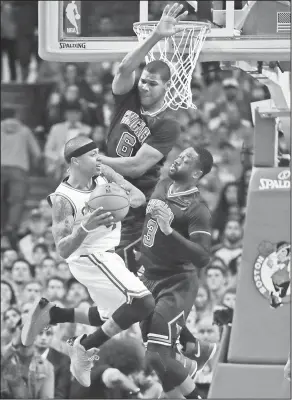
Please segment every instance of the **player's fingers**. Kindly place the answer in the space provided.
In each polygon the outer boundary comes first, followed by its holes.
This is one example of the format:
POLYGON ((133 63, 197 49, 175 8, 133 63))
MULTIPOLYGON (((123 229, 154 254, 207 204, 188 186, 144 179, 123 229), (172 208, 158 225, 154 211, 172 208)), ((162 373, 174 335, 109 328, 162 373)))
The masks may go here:
POLYGON ((163 16, 167 15, 170 8, 170 5, 166 5, 166 7, 164 8, 162 16, 163 16))
POLYGON ((173 17, 176 18, 177 16, 181 11, 183 7, 183 5, 181 4, 179 4, 174 11, 173 17))
POLYGON ((188 15, 188 11, 186 11, 180 15, 176 17, 176 22, 179 22, 180 21, 188 15))
POLYGON ((97 221, 104 221, 108 219, 109 221, 114 219, 113 218, 113 217, 110 212, 106 212, 108 213, 104 213, 99 215, 95 217, 97 221))
POLYGON ((99 207, 93 211, 91 215, 93 216, 98 215, 103 211, 103 207, 99 207))
POLYGON ((174 3, 169 10, 167 15, 171 17, 175 16, 176 15, 176 11, 178 7, 178 4, 176 3, 174 3))

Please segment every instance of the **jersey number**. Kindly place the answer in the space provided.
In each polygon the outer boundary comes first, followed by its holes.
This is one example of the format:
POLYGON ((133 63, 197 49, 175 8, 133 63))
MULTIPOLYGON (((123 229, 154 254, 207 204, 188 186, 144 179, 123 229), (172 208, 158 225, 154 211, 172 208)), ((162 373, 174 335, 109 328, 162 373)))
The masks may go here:
POLYGON ((143 244, 148 247, 152 247, 154 243, 156 233, 158 229, 158 225, 156 221, 152 219, 150 219, 147 224, 147 232, 143 237, 143 244))
POLYGON ((133 149, 136 143, 136 139, 135 136, 134 136, 128 132, 123 132, 123 133, 118 143, 116 150, 117 155, 121 157, 129 157, 132 155, 133 149))

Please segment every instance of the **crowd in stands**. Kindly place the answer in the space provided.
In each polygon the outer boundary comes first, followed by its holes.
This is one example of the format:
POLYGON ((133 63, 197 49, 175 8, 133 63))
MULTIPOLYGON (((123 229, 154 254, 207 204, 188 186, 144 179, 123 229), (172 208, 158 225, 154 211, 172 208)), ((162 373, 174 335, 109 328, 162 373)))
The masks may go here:
MULTIPOLYGON (((45 198, 24 219, 24 213, 28 190, 30 172, 33 165, 40 176, 50 178, 51 186, 48 190, 48 194, 66 173, 67 168, 63 158, 63 149, 66 141, 81 134, 87 135, 96 142, 101 152, 105 151, 106 134, 112 117, 114 106, 111 86, 117 63, 102 62, 92 63, 60 63, 37 60, 38 68, 35 82, 53 84, 43 112, 44 118, 41 126, 26 126, 16 114, 1 117, 1 367, 4 377, 1 386, 1 398, 77 398, 81 395, 69 370, 69 358, 66 354, 65 341, 70 337, 92 332, 95 328, 79 324, 64 324, 53 326, 39 334, 32 348, 22 348, 20 341, 20 327, 35 299, 43 296, 61 307, 89 308, 92 302, 85 287, 73 278, 65 261, 56 253, 51 226, 51 210, 45 198)), ((220 344, 220 331, 218 326, 213 324, 213 312, 216 306, 224 305, 233 308, 236 300, 236 279, 241 266, 242 243, 248 186, 251 174, 252 157, 253 125, 249 103, 267 98, 266 88, 239 70, 219 71, 199 64, 194 74, 192 84, 193 100, 198 109, 180 110, 175 113, 181 125, 181 135, 161 171, 161 178, 166 177, 169 166, 181 150, 191 145, 201 145, 209 149, 214 157, 214 166, 210 174, 201 180, 200 190, 213 214, 213 259, 209 266, 200 272, 200 285, 196 301, 187 321, 188 327, 198 338, 220 344), (248 151, 243 152, 243 145, 248 151)), ((120 371, 132 379, 140 379, 145 387, 144 393, 155 397, 160 386, 156 375, 144 368, 141 356, 139 326, 135 326, 104 346, 100 356, 115 372, 120 371)), ((16 47, 25 46, 17 42, 21 36, 28 53, 17 57, 21 67, 21 81, 27 82, 31 58, 35 56, 35 29, 34 14, 30 12, 31 24, 23 17, 22 23, 10 24, 11 3, 21 9, 23 3, 33 2, 2 2, 1 19, 6 19, 7 24, 1 30, 2 52, 8 53, 10 81, 16 81, 16 47)), ((195 378, 204 397, 208 392, 215 364, 210 362, 195 378)), ((97 370, 95 398, 102 398, 106 386, 113 397, 115 390, 110 373, 101 377, 97 370)))

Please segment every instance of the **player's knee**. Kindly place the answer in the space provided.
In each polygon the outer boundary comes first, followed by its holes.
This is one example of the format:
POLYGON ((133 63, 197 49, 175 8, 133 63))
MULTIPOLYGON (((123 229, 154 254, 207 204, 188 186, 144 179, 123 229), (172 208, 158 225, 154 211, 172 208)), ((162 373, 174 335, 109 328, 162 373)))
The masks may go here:
POLYGON ((152 295, 150 294, 138 299, 135 299, 133 302, 135 301, 136 307, 138 307, 139 310, 140 320, 141 321, 147 318, 153 311, 155 307, 155 301, 152 295))

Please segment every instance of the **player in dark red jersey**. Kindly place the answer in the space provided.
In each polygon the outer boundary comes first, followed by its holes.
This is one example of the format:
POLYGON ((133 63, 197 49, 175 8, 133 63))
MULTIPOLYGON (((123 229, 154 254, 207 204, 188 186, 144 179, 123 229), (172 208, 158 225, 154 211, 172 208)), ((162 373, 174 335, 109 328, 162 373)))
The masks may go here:
MULTIPOLYGON (((114 117, 108 132, 106 150, 107 156, 101 156, 101 161, 105 164, 110 166, 143 192, 148 200, 152 193, 159 178, 160 169, 168 154, 175 143, 180 133, 180 127, 171 110, 165 105, 165 94, 170 84, 171 74, 169 66, 161 60, 151 62, 143 69, 140 79, 136 83, 135 71, 141 64, 150 50, 163 38, 175 34, 180 30, 177 24, 188 12, 179 15, 183 5, 175 4, 165 7, 161 20, 151 35, 140 45, 123 59, 114 78, 112 86, 116 104, 114 117)), ((133 246, 136 240, 140 240, 145 214, 145 207, 141 207, 132 212, 131 210, 123 223, 121 241, 118 252, 125 260, 131 270, 135 273, 134 263, 133 246)))
MULTIPOLYGON (((172 396, 181 394, 187 398, 194 398, 196 389, 194 383, 188 375, 187 370, 172 356, 179 334, 185 330, 185 321, 194 303, 198 289, 197 269, 206 266, 210 259, 211 233, 211 217, 209 209, 200 195, 197 185, 199 180, 211 170, 213 163, 212 155, 206 150, 201 148, 188 148, 181 153, 170 168, 168 178, 158 183, 148 204, 146 212, 146 218, 143 229, 141 250, 142 254, 140 261, 144 268, 144 273, 141 279, 154 296, 156 303, 155 309, 153 313, 144 324, 143 329, 147 335, 149 356, 157 358, 156 368, 160 375, 165 391, 172 396)), ((210 348, 209 359, 215 354, 215 347, 210 348)))

